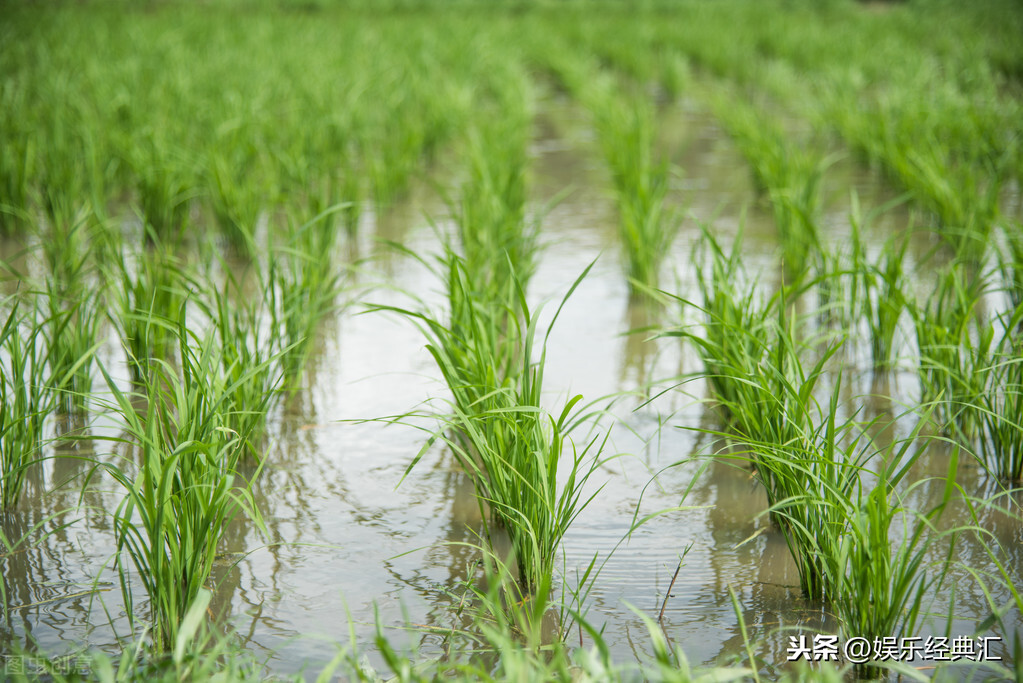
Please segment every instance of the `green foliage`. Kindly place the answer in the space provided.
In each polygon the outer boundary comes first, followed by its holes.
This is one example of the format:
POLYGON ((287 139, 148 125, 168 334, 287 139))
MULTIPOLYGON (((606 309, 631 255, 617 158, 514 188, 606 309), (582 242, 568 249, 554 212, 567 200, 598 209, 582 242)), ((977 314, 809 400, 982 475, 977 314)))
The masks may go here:
POLYGON ((0 334, 0 509, 13 508, 18 502, 26 473, 40 454, 44 421, 53 409, 52 397, 46 378, 46 368, 44 356, 37 347, 43 324, 39 322, 37 309, 31 307, 28 313, 21 312, 21 302, 16 298, 7 300, 10 310, 0 334))
POLYGON ((782 259, 787 275, 796 281, 808 271, 821 244, 818 226, 820 210, 820 186, 824 172, 832 160, 823 158, 805 145, 795 145, 775 121, 759 109, 745 103, 737 97, 720 95, 713 103, 714 111, 751 165, 755 187, 770 200, 782 250, 782 259))
POLYGON ((137 471, 126 453, 121 461, 96 464, 122 488, 126 495, 114 514, 114 529, 118 544, 117 567, 126 604, 134 622, 136 612, 130 586, 129 559, 148 599, 152 628, 152 646, 157 653, 171 650, 188 625, 187 612, 206 585, 225 526, 241 513, 263 526, 249 491, 250 482, 236 483, 238 463, 248 434, 236 432, 237 421, 232 420, 231 385, 219 370, 219 350, 211 336, 202 341, 185 329, 183 312, 176 331, 181 367, 179 376, 166 362, 155 360, 143 385, 144 395, 137 397, 120 390, 103 368, 112 395, 111 408, 123 422, 124 436, 114 441, 139 454, 137 471), (141 410, 135 406, 136 397, 145 401, 141 410))

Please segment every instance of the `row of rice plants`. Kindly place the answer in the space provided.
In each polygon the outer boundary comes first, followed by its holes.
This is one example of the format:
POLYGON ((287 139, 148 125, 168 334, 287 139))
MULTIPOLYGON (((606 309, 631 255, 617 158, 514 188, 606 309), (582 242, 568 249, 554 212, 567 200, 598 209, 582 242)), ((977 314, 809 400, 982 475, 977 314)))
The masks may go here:
MULTIPOLYGON (((69 222, 87 202, 99 214, 124 212, 123 199, 161 241, 171 241, 191 225, 217 224, 226 241, 242 254, 254 254, 262 224, 283 203, 315 214, 346 201, 348 205, 337 217, 351 230, 358 222, 358 203, 368 191, 383 205, 402 192, 412 175, 457 125, 461 115, 450 106, 458 101, 460 69, 452 68, 459 44, 416 45, 404 40, 400 20, 387 25, 384 34, 367 33, 352 41, 323 38, 324 27, 294 19, 291 33, 262 17, 248 21, 249 33, 239 34, 235 22, 207 22, 201 13, 184 15, 177 31, 163 35, 158 21, 109 13, 110 28, 128 39, 96 42, 97 36, 70 25, 62 42, 32 46, 24 41, 3 56, 6 71, 16 75, 3 90, 4 120, 5 175, 13 185, 0 200, 6 223, 30 224, 41 209, 51 224, 69 222), (260 60, 259 40, 278 45, 274 63, 237 68, 234 51, 213 51, 199 59, 203 45, 227 42, 260 60), (320 57, 321 66, 284 70, 276 60, 296 64, 309 57, 305 49, 310 42, 334 46, 320 57), (131 89, 133 81, 160 72, 159 86, 141 92, 131 89), (83 65, 79 77, 71 77, 82 49, 102 53, 83 65), (301 124, 312 113, 333 123, 324 127, 301 124), (418 47, 439 56, 437 61, 418 61, 418 47), (388 54, 387 63, 367 62, 366 53, 388 54), (344 70, 332 78, 328 66, 344 70), (54 102, 74 103, 73 107, 53 106, 54 102)), ((15 23, 24 24, 32 18, 14 13, 15 23)))
MULTIPOLYGON (((961 257, 979 260, 987 246, 987 238, 1001 218, 999 208, 1006 187, 1019 180, 1023 148, 1019 143, 1019 101, 1004 94, 1015 72, 1008 65, 1020 59, 1011 28, 1022 26, 1019 13, 1001 2, 971 8, 955 21, 946 9, 900 6, 878 16, 850 3, 791 6, 781 10, 768 3, 757 8, 722 6, 690 8, 687 22, 657 22, 655 13, 626 25, 613 15, 583 18, 573 32, 578 51, 603 53, 610 64, 644 83, 656 78, 665 53, 684 53, 702 72, 770 94, 780 106, 809 121, 822 133, 837 132, 862 159, 881 168, 934 216, 937 231, 961 257), (977 50, 938 49, 938 45, 985 45, 977 50), (712 39, 723 30, 737 37, 733 42, 712 39)), ((669 90, 670 78, 659 76, 669 90)))
POLYGON ((599 462, 595 441, 578 451, 568 434, 582 418, 576 407, 581 398, 577 395, 551 414, 541 404, 547 338, 539 339, 539 319, 526 302, 525 289, 537 262, 539 220, 526 214, 525 168, 530 126, 529 92, 521 75, 513 72, 498 80, 484 97, 482 106, 494 106, 492 116, 481 116, 467 132, 463 154, 469 173, 452 208, 461 254, 448 238, 442 238, 444 251, 434 264, 420 258, 444 285, 447 303, 446 320, 421 303, 415 308, 380 307, 414 320, 426 337, 429 349, 451 393, 452 401, 441 419, 441 426, 420 455, 437 439, 446 444, 475 487, 485 524, 484 537, 492 541, 494 533, 508 533, 517 570, 519 596, 546 601, 552 585, 559 541, 587 501, 581 499, 586 481, 599 462))
MULTIPOLYGON (((925 610, 924 597, 947 574, 947 565, 929 577, 925 572, 927 551, 944 537, 933 522, 955 494, 955 459, 951 461, 944 498, 925 515, 901 506, 899 487, 927 444, 920 434, 927 421, 920 420, 910 436, 884 448, 875 445, 854 412, 842 419, 841 374, 834 379, 827 404, 816 398, 830 374, 825 365, 838 349, 833 343, 817 349, 798 340, 805 330, 792 319, 786 301, 797 293, 788 287, 762 305, 754 292, 756 287, 710 235, 704 235, 710 251, 712 282, 703 281, 704 304, 686 302, 705 317, 697 329, 683 328, 677 333, 692 340, 703 358, 712 398, 725 408, 730 419, 729 430, 712 433, 739 443, 727 456, 752 464, 767 493, 769 509, 793 555, 804 595, 833 606, 847 636, 888 637, 915 632, 925 610), (893 552, 892 535, 897 519, 906 524, 905 538, 893 552), (806 353, 816 354, 811 368, 803 366, 806 353)), ((867 665, 859 671, 872 676, 867 665)))
POLYGON ((829 161, 818 154, 810 146, 793 144, 777 123, 759 109, 734 96, 725 96, 720 89, 712 104, 715 113, 750 164, 753 174, 755 188, 770 201, 782 251, 782 261, 787 275, 793 279, 801 277, 818 259, 821 238, 818 228, 821 201, 820 190, 823 173, 829 161))
POLYGON ((132 624, 144 613, 132 590, 136 576, 147 597, 153 649, 159 653, 173 648, 185 614, 206 584, 224 527, 239 513, 260 520, 248 491, 259 471, 237 484, 239 459, 247 453, 262 460, 262 429, 282 378, 297 387, 310 337, 327 311, 333 308, 340 282, 330 266, 332 231, 317 230, 323 215, 295 231, 292 249, 275 249, 260 281, 260 293, 253 304, 230 274, 227 292, 186 265, 173 248, 160 242, 130 252, 120 232, 103 223, 78 223, 60 240, 42 248, 46 287, 42 292, 27 291, 12 297, 3 337, 3 501, 5 509, 15 505, 27 469, 41 466, 43 423, 54 410, 79 412, 85 417, 112 414, 122 423, 123 433, 112 440, 119 457, 93 466, 122 487, 126 496, 113 515, 118 548, 117 567, 132 624), (122 388, 107 366, 99 365, 111 397, 93 391, 93 354, 101 343, 102 303, 108 302, 114 331, 125 349, 133 390, 122 388), (208 335, 195 333, 196 326, 209 329, 208 335), (189 312, 196 305, 199 317, 189 312))
POLYGON ((619 232, 630 290, 634 293, 657 288, 662 264, 676 236, 682 220, 666 201, 669 188, 670 166, 667 157, 659 154, 654 106, 646 95, 621 88, 609 73, 602 72, 583 55, 578 55, 565 46, 544 46, 536 57, 549 67, 590 113, 611 175, 619 214, 619 232))

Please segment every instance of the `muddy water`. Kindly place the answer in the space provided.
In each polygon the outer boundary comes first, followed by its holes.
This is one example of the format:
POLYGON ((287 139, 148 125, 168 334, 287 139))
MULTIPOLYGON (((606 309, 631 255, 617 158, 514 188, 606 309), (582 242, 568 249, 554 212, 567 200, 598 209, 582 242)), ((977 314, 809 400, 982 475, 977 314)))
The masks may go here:
MULTIPOLYGON (((695 354, 676 339, 624 334, 635 327, 678 324, 677 307, 651 311, 630 302, 618 255, 612 194, 592 130, 578 106, 552 99, 540 110, 532 149, 534 204, 541 207, 568 190, 544 217, 545 250, 529 296, 549 316, 578 273, 595 260, 595 267, 566 306, 550 339, 546 377, 551 407, 575 392, 610 406, 601 428, 612 430, 606 454, 624 454, 599 468, 593 483, 604 487, 563 541, 568 582, 595 557, 604 565, 590 593, 588 619, 604 631, 618 661, 651 655, 647 628, 633 609, 653 618, 664 608, 664 631, 697 665, 733 660, 744 648, 732 592, 766 673, 783 665, 790 628, 834 633, 837 626, 824 608, 801 598, 796 571, 783 540, 765 517, 766 499, 748 471, 722 460, 697 458, 719 447, 697 429, 718 426, 700 402, 705 390, 698 378, 678 387, 678 378, 701 369, 695 354), (685 508, 659 516, 623 539, 635 517, 680 506, 685 508), (682 556, 685 560, 666 601, 667 589, 682 556)), ((447 395, 419 334, 408 322, 381 314, 363 314, 360 302, 408 305, 407 290, 439 306, 441 286, 423 268, 392 254, 379 254, 351 283, 360 300, 326 322, 310 361, 307 386, 272 416, 270 454, 255 491, 270 537, 265 539, 246 521, 228 530, 225 553, 213 572, 218 586, 213 605, 276 673, 314 672, 347 642, 352 620, 360 649, 371 653, 376 619, 395 644, 417 645, 421 638, 401 625, 450 626, 450 589, 471 575, 479 513, 471 487, 445 451, 431 450, 408 478, 401 478, 426 436, 414 428, 361 420, 409 413, 447 395)), ((110 649, 130 632, 111 564, 114 546, 109 513, 121 499, 111 482, 96 481, 78 510, 75 483, 88 468, 83 460, 57 457, 30 478, 20 507, 2 519, 8 537, 66 522, 70 525, 3 560, 10 621, 0 627, 0 650, 31 637, 49 653, 69 652, 81 643, 110 649)), ((747 267, 769 288, 780 278, 771 256, 776 246, 770 211, 757 202, 745 162, 708 114, 689 102, 662 110, 662 125, 672 127, 671 154, 682 170, 672 194, 688 216, 665 266, 666 289, 696 297, 692 249, 703 220, 729 243, 743 224, 747 267)), ((446 208, 428 188, 417 187, 407 201, 380 215, 366 214, 358 242, 346 246, 347 254, 373 254, 375 237, 402 241, 420 254, 437 249, 430 216, 443 228, 446 208)), ((852 347, 845 385, 848 398, 860 397, 868 417, 902 411, 918 391, 910 364, 877 382, 866 369, 867 348, 852 347)), ((828 238, 839 242, 848 235, 848 187, 855 187, 865 207, 894 198, 878 177, 841 160, 830 172, 824 223, 828 238)), ((967 569, 956 569, 954 632, 970 635, 991 610, 967 569)), ((980 520, 1010 551, 1009 567, 1020 575, 1023 531, 1010 517, 988 512, 980 520)), ((963 462, 957 477, 967 492, 993 495, 997 488, 971 463, 963 462)), ((956 549, 965 565, 982 571, 991 565, 979 546, 964 536, 956 549)), ((870 233, 877 241, 906 224, 906 212, 897 208, 877 220, 870 233)), ((919 480, 945 474, 949 455, 936 449, 918 464, 919 480)), ((922 510, 934 504, 942 487, 924 482, 907 492, 907 500, 922 510)), ((938 616, 919 635, 943 630, 951 591, 944 589, 931 608, 938 616)), ((116 457, 78 443, 58 445, 62 453, 116 457)), ((942 520, 948 529, 966 520, 964 510, 942 520)), ((102 350, 104 363, 116 362, 116 343, 102 350)), ((435 655, 436 639, 422 639, 423 655, 435 655)), ((913 425, 898 421, 890 433, 904 436, 913 425)), ((916 259, 930 248, 923 242, 910 251, 916 259)), ((999 605, 1009 598, 1004 589, 993 590, 999 605)), ((76 426, 57 424, 55 435, 76 426)))

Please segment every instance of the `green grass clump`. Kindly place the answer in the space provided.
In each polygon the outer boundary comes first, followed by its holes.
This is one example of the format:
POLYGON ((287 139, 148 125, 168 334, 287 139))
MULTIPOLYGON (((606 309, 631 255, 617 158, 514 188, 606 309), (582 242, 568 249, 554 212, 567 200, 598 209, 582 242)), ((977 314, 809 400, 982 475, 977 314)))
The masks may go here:
MULTIPOLYGON (((928 562, 928 550, 951 533, 941 531, 935 523, 951 500, 956 487, 954 478, 957 456, 951 458, 943 496, 939 504, 924 514, 899 504, 900 494, 896 489, 923 450, 918 429, 896 450, 885 453, 872 490, 866 491, 860 479, 854 498, 836 501, 845 517, 844 531, 829 550, 836 558, 831 602, 847 637, 863 637, 874 643, 876 639, 914 634, 926 612, 925 598, 939 591, 949 571, 948 558, 935 569, 928 562), (903 539, 893 547, 892 528, 898 519, 902 522, 903 539)), ((857 672, 869 678, 880 674, 875 665, 867 663, 856 665, 857 672)))
POLYGON ((327 218, 345 207, 339 206, 329 210, 293 230, 287 243, 272 250, 267 271, 261 284, 265 306, 269 314, 271 331, 268 342, 278 356, 285 385, 293 389, 298 386, 307 360, 311 342, 323 318, 336 307, 335 300, 341 289, 341 274, 334 271, 332 260, 335 235, 327 218))
POLYGON ((968 278, 961 268, 954 264, 939 275, 936 289, 923 304, 914 305, 914 320, 919 351, 919 370, 922 405, 934 404, 934 417, 948 435, 956 434, 968 444, 977 435, 979 427, 975 406, 983 390, 983 378, 980 358, 991 344, 992 336, 983 332, 978 322, 978 308, 984 288, 983 278, 968 278))
POLYGON ((999 267, 1004 281, 1004 286, 1009 298, 1012 307, 1019 307, 1023 302, 1023 225, 1005 225, 1005 248, 998 250, 999 267))
POLYGON ((69 226, 52 226, 52 234, 43 240, 42 250, 47 271, 43 293, 47 317, 43 332, 51 384, 55 393, 56 407, 65 414, 84 411, 92 388, 92 358, 100 344, 99 331, 103 316, 99 313, 103 293, 89 273, 94 249, 92 239, 103 230, 89 222, 93 218, 87 211, 77 217, 75 223, 69 226))
POLYGON ((164 653, 175 646, 189 609, 206 585, 221 537, 230 521, 242 513, 263 526, 249 490, 250 482, 238 482, 237 468, 247 435, 235 431, 228 382, 220 371, 219 350, 212 336, 202 341, 185 329, 183 312, 177 330, 181 368, 179 374, 164 361, 154 360, 140 398, 121 390, 103 369, 112 394, 111 407, 123 422, 123 436, 116 440, 137 452, 137 471, 126 454, 122 465, 113 462, 96 465, 125 491, 125 497, 114 513, 114 528, 118 547, 117 564, 122 590, 133 625, 139 612, 131 589, 130 561, 149 601, 153 650, 164 653), (141 410, 136 405, 136 397, 145 401, 141 410))
POLYGON ((236 278, 229 276, 226 291, 210 286, 202 304, 215 332, 219 348, 219 370, 224 380, 223 413, 229 417, 229 426, 243 442, 247 452, 258 460, 262 457, 261 448, 267 414, 274 400, 284 372, 277 360, 282 352, 271 333, 262 333, 261 316, 264 310, 259 301, 246 303, 236 278))
POLYGON ((42 444, 44 420, 54 409, 49 385, 46 381, 46 361, 37 346, 42 326, 34 307, 27 314, 20 311, 20 301, 8 299, 11 308, 0 334, 0 428, 0 508, 9 509, 16 505, 20 496, 26 472, 38 455, 42 444))
POLYGON ((667 255, 677 233, 679 222, 665 204, 668 189, 669 167, 666 160, 656 160, 654 114, 649 102, 642 98, 632 98, 611 91, 591 107, 596 123, 605 157, 612 174, 619 212, 619 232, 625 256, 626 269, 632 291, 658 287, 661 262, 667 255))
POLYGON ((705 370, 704 376, 712 396, 729 417, 738 419, 742 413, 741 408, 751 389, 748 380, 751 371, 760 363, 765 350, 761 339, 767 328, 770 308, 760 303, 753 286, 746 291, 740 290, 747 276, 741 262, 741 234, 733 243, 731 251, 727 254, 705 226, 701 245, 710 252, 709 277, 702 268, 696 271, 703 304, 691 304, 683 300, 683 305, 693 306, 703 314, 702 334, 693 333, 684 329, 668 334, 683 336, 695 345, 703 361, 705 370))
POLYGON ((127 149, 125 163, 133 178, 139 215, 143 223, 155 238, 166 243, 178 240, 189 222, 189 202, 195 195, 195 171, 189 158, 167 138, 167 131, 162 128, 149 132, 145 132, 136 137, 127 149))
POLYGON ((871 351, 875 369, 883 369, 890 367, 895 360, 892 356, 892 346, 901 316, 907 305, 906 293, 909 283, 904 273, 903 264, 908 241, 903 239, 901 245, 896 246, 892 241, 887 242, 878 262, 861 272, 863 313, 867 320, 870 329, 871 351))
POLYGON ((111 281, 110 292, 112 299, 111 319, 126 350, 132 380, 140 384, 148 380, 153 360, 168 358, 177 346, 176 333, 176 320, 190 287, 185 273, 170 247, 158 243, 151 247, 144 247, 129 256, 119 244, 107 277, 111 281))
POLYGON ((750 164, 755 186, 770 201, 779 238, 785 272, 793 280, 801 278, 810 270, 821 244, 818 226, 820 215, 820 187, 824 172, 832 161, 808 151, 805 145, 794 146, 789 137, 771 117, 735 97, 720 96, 713 103, 715 113, 750 164))
POLYGON ((468 134, 467 149, 470 176, 463 186, 455 214, 465 266, 472 274, 473 286, 483 299, 504 301, 513 296, 516 279, 524 289, 536 268, 539 222, 526 216, 526 154, 529 129, 523 102, 517 102, 518 111, 502 112, 502 116, 473 128, 468 134))
MULTIPOLYGON (((569 432, 588 418, 575 409, 582 396, 571 398, 557 413, 549 413, 541 406, 547 334, 540 345, 540 360, 532 360, 536 347, 538 318, 531 314, 520 286, 514 305, 505 316, 499 309, 500 302, 476 302, 463 259, 449 249, 441 261, 447 272, 450 299, 457 308, 448 325, 427 313, 391 307, 378 308, 394 311, 416 321, 429 342, 427 346, 452 394, 451 410, 442 420, 442 428, 409 467, 410 471, 435 438, 444 441, 473 482, 482 511, 489 508, 491 523, 508 531, 522 587, 527 593, 549 587, 555 566, 557 546, 574 519, 590 500, 582 498, 584 486, 598 465, 600 449, 595 439, 579 451, 569 437, 569 432)), ((589 269, 574 284, 561 304, 562 307, 589 269)), ((557 321, 560 306, 550 325, 557 321)))
POLYGON ((982 460, 996 476, 1012 484, 1023 482, 1023 397, 1023 344, 1018 335, 1023 316, 1023 306, 1019 306, 1010 315, 1004 314, 990 324, 981 332, 984 345, 975 349, 976 358, 974 364, 983 387, 975 396, 975 404, 970 406, 978 422, 979 454, 982 460), (1001 330, 1001 336, 997 343, 993 342, 999 326, 1001 330))

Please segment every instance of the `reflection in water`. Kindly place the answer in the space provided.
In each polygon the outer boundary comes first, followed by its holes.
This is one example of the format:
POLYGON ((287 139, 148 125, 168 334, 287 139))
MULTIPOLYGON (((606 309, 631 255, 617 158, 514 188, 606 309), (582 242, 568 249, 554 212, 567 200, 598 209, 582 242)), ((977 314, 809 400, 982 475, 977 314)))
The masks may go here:
POLYGON ((652 388, 650 384, 651 374, 658 351, 658 340, 652 338, 659 331, 664 312, 664 307, 647 295, 632 295, 628 299, 622 328, 626 330, 621 369, 619 373, 619 386, 622 391, 640 391, 645 399, 650 398, 652 388))

